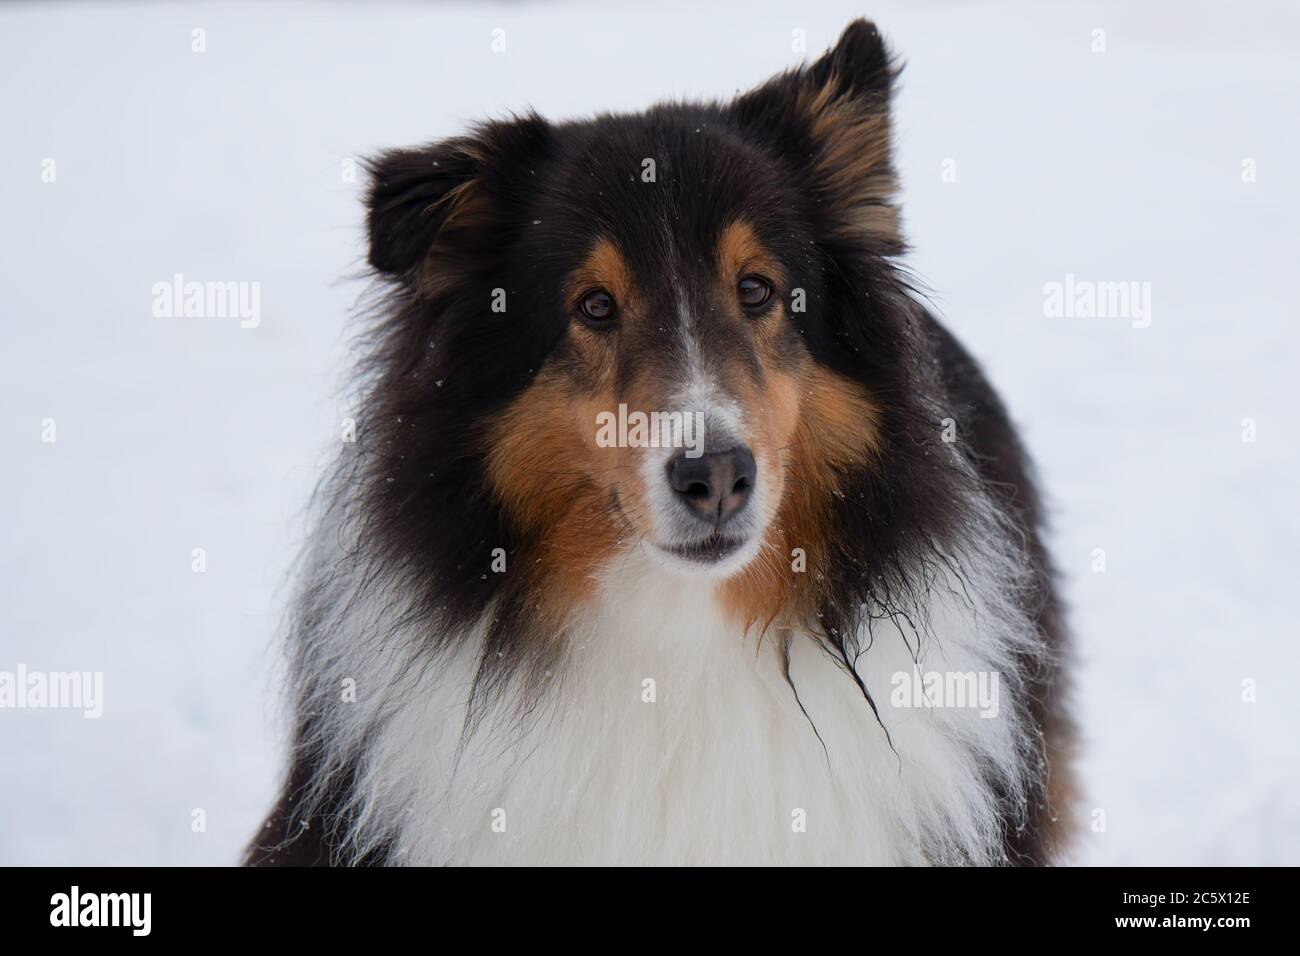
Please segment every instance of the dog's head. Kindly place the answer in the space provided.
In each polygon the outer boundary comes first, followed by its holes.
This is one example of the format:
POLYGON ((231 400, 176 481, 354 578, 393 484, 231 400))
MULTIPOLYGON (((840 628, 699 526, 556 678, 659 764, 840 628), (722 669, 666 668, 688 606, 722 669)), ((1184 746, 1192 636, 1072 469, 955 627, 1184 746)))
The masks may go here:
POLYGON ((370 263, 394 280, 399 304, 382 330, 373 400, 385 465, 378 493, 390 531, 426 555, 447 552, 437 572, 484 593, 497 546, 531 572, 545 569, 581 588, 613 556, 637 546, 684 573, 722 580, 748 617, 786 586, 792 552, 823 549, 837 501, 860 492, 850 480, 879 453, 883 394, 901 389, 907 332, 898 307, 904 292, 889 259, 902 251, 894 194, 889 107, 895 69, 875 26, 857 20, 824 57, 722 105, 665 104, 641 114, 551 125, 536 115, 485 124, 467 137, 382 155, 374 164, 369 213, 370 263))

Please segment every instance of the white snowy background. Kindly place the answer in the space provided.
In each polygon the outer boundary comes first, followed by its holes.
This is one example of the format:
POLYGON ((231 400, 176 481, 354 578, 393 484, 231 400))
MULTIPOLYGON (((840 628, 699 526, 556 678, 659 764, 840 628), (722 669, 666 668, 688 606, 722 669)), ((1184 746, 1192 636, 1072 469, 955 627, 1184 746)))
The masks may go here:
POLYGON ((1077 639, 1084 824, 1104 810, 1105 832, 1083 831, 1073 860, 1086 864, 1300 864, 1300 649, 1294 609, 1300 549, 1296 230, 1300 215, 1300 8, 1280 3, 700 3, 396 4, 4 4, 0 14, 0 669, 104 671, 104 717, 61 711, 0 711, 0 864, 230 864, 269 806, 280 768, 283 729, 275 700, 278 624, 308 492, 337 437, 348 364, 348 315, 362 287, 361 186, 343 179, 344 160, 455 133, 473 119, 531 106, 553 118, 641 108, 662 97, 727 97, 798 61, 791 32, 803 28, 813 57, 857 14, 873 17, 908 62, 895 110, 912 264, 950 325, 983 361, 1022 426, 1054 508, 1054 545, 1077 639), (242 330, 237 319, 154 319, 151 286, 179 272, 189 279, 261 283, 261 326, 242 330), (1152 283, 1152 321, 1045 318, 1043 285, 1066 278, 1152 283), (206 29, 206 53, 191 52, 193 29, 206 29), (207 572, 190 571, 196 547, 207 550, 207 572), (191 832, 193 809, 206 811, 207 832, 191 832), (57 442, 40 440, 46 418, 56 420, 57 442), (1257 441, 1242 441, 1243 419, 1256 421, 1257 441), (506 51, 490 50, 495 28, 505 30, 506 51), (1106 572, 1092 572, 1095 548, 1105 549, 1106 572), (56 181, 42 182, 43 160, 55 160, 56 181), (1243 702, 1243 680, 1256 681, 1257 700, 1243 702), (956 160, 956 182, 942 179, 944 160, 956 160))

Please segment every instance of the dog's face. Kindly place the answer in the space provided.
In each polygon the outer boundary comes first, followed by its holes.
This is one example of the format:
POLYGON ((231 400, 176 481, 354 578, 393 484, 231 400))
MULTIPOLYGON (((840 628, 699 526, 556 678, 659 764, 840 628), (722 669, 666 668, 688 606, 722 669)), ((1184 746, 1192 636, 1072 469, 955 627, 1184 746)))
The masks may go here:
MULTIPOLYGON (((425 419, 473 448, 454 457, 479 462, 482 482, 528 560, 574 580, 587 580, 608 559, 636 546, 685 574, 729 581, 737 603, 754 605, 744 591, 770 591, 797 548, 816 549, 845 475, 866 466, 876 449, 881 421, 871 373, 899 347, 885 321, 871 329, 874 285, 901 246, 892 199, 888 105, 893 69, 875 28, 860 21, 815 65, 777 78, 726 106, 662 106, 640 115, 553 125, 535 117, 484 126, 471 137, 383 156, 376 165, 370 215, 372 265, 399 279, 407 302, 387 355, 388 414, 413 428, 425 419)), ((444 464, 418 454, 421 436, 394 431, 423 464, 444 464)), ((434 481, 426 493, 443 503, 449 492, 434 481)))
POLYGON ((561 514, 585 532, 593 522, 647 550, 661 561, 688 574, 725 576, 753 560, 783 498, 789 452, 811 380, 811 362, 791 310, 792 277, 804 274, 800 247, 811 240, 797 197, 775 177, 752 174, 762 158, 731 137, 667 114, 615 129, 598 122, 587 127, 556 169, 545 199, 536 206, 538 238, 525 235, 516 254, 528 260, 547 253, 564 261, 544 282, 555 282, 555 301, 541 307, 559 310, 564 328, 533 383, 514 400, 492 429, 490 479, 516 515, 542 526, 561 514))

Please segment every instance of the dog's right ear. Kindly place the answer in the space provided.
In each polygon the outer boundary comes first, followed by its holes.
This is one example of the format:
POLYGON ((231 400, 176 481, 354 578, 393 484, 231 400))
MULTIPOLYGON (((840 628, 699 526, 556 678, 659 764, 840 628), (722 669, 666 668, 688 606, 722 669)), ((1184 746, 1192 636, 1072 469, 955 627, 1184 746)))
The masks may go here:
POLYGON ((519 119, 483 124, 471 134, 422 147, 387 151, 367 163, 370 181, 368 201, 369 264, 379 272, 398 277, 418 276, 423 266, 432 259, 453 269, 458 258, 470 255, 475 248, 491 248, 493 230, 508 222, 511 199, 518 187, 520 172, 543 157, 549 137, 549 126, 539 116, 531 115, 519 119))

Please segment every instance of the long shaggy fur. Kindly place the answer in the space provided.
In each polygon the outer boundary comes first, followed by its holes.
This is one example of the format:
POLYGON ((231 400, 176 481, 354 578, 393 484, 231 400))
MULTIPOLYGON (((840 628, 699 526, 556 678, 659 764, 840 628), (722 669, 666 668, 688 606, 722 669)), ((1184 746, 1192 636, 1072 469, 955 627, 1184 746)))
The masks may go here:
MULTIPOLYGON (((485 125, 463 138, 378 159, 370 205, 371 261, 386 283, 361 374, 362 440, 344 448, 322 490, 289 630, 295 737, 283 796, 247 855, 250 863, 1048 863, 1063 837, 1070 734, 1062 703, 1062 631, 1030 468, 1004 410, 971 358, 918 303, 901 268, 887 106, 897 71, 873 26, 857 21, 827 56, 724 105, 670 104, 644 114, 554 126, 533 115, 485 125), (710 261, 717 224, 746 220, 805 290, 810 308, 786 329, 791 348, 872 399, 871 453, 790 480, 819 488, 813 573, 771 586, 790 559, 772 544, 735 584, 764 595, 740 627, 719 603, 717 585, 675 576, 644 558, 634 528, 621 528, 616 548, 583 578, 583 598, 554 608, 557 583, 545 532, 511 514, 487 474, 496 421, 536 384, 541 369, 575 368, 558 277, 575 270, 584 214, 619 236, 637 275, 661 272, 664 230, 637 231, 635 223, 663 223, 680 262, 710 261), (892 708, 890 677, 915 670, 999 674, 1003 714, 991 721, 966 708, 892 708), (644 190, 627 165, 650 149, 659 159, 660 190, 644 190), (483 308, 495 288, 528 305, 500 315, 483 308), (492 573, 494 549, 503 549, 511 573, 492 573), (943 441, 941 421, 955 421, 959 441, 943 441)), ((591 495, 596 521, 616 520, 589 473, 559 464, 536 487, 591 495)))

